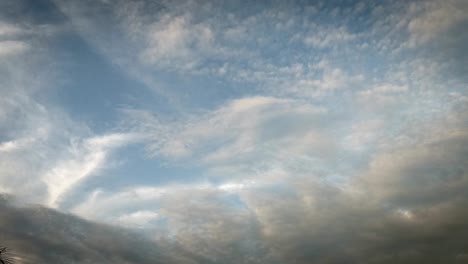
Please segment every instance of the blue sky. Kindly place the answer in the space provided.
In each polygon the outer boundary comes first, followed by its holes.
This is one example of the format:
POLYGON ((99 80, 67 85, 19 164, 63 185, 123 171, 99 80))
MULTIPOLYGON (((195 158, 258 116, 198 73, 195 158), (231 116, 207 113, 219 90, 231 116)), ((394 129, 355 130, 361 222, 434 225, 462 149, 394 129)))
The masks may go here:
MULTIPOLYGON (((235 245, 246 243, 240 250, 258 243, 264 247, 253 263, 279 263, 294 256, 297 263, 322 263, 328 257, 308 252, 333 244, 351 256, 360 256, 362 248, 345 248, 349 233, 331 233, 329 243, 320 238, 323 229, 341 229, 346 221, 394 221, 403 226, 425 225, 444 226, 436 212, 444 212, 449 222, 454 219, 458 208, 466 207, 467 167, 467 114, 468 4, 465 0, 382 1, 191 1, 101 0, 97 1, 23 0, 0 2, 0 192, 14 196, 20 204, 37 204, 85 219, 141 231, 151 239, 176 239, 181 245, 217 263, 222 254, 247 254, 229 251, 235 245)), ((454 250, 449 257, 465 259, 468 253, 454 250)), ((358 224, 356 233, 372 232, 358 224)), ((384 255, 374 258, 385 262, 384 255)))

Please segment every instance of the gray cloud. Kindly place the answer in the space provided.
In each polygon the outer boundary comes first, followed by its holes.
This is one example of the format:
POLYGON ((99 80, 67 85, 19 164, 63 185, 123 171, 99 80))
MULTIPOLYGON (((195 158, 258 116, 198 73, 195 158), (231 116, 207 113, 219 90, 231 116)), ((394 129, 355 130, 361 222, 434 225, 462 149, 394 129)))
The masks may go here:
MULTIPOLYGON (((172 260, 176 263, 398 263, 464 263, 467 253, 465 239, 468 234, 468 197, 466 193, 468 186, 468 136, 463 127, 446 127, 445 132, 438 131, 439 121, 431 124, 434 128, 427 131, 426 139, 408 146, 396 146, 392 149, 379 152, 372 157, 369 167, 342 184, 320 181, 317 177, 288 175, 280 186, 271 183, 266 185, 246 187, 234 192, 227 192, 222 188, 200 187, 168 188, 156 196, 156 190, 138 191, 138 196, 132 202, 137 204, 141 200, 157 204, 154 209, 166 227, 166 232, 155 228, 151 236, 158 237, 163 246, 168 241, 175 241, 182 249, 163 248, 163 252, 169 256, 179 256, 180 252, 197 252, 182 256, 187 259, 172 260), (162 231, 160 237, 155 234, 162 231)), ((126 195, 121 196, 125 200, 119 200, 118 195, 108 199, 107 207, 125 202, 126 195)), ((457 118, 456 125, 466 115, 453 113, 457 118)))
POLYGON ((12 250, 12 256, 16 257, 18 263, 155 263, 200 263, 191 261, 196 255, 185 251, 175 244, 164 243, 156 244, 131 231, 106 225, 90 222, 40 206, 15 206, 8 202, 9 198, 3 197, 0 207, 2 216, 0 222, 0 231, 2 238, 2 243, 12 250), (189 255, 189 260, 183 260, 189 255), (174 257, 167 255, 174 253, 174 257))
POLYGON ((293 196, 284 196, 257 192, 249 197, 249 201, 259 207, 263 213, 258 215, 270 246, 278 249, 289 263, 454 263, 466 252, 464 238, 468 232, 466 205, 468 201, 466 190, 468 186, 468 171, 466 142, 468 138, 465 134, 458 137, 451 138, 411 149, 402 149, 375 159, 376 166, 371 168, 367 175, 362 177, 365 184, 360 183, 338 188, 301 179, 293 188, 299 191, 293 196))
POLYGON ((249 191, 242 191, 238 194, 243 204, 229 204, 231 196, 214 189, 174 193, 164 196, 159 202, 159 213, 165 217, 173 233, 171 240, 167 234, 155 242, 126 230, 89 222, 41 207, 15 207, 2 201, 1 233, 5 243, 31 262, 66 263, 306 263, 464 263, 467 253, 465 239, 468 234, 468 197, 465 192, 468 187, 468 143, 468 134, 461 134, 440 138, 433 138, 432 142, 409 148, 399 148, 390 153, 379 154, 373 158, 369 170, 348 184, 338 186, 320 182, 308 177, 291 179, 287 185, 276 191, 267 186, 249 191))
POLYGON ((411 19, 409 20, 407 28, 410 34, 408 44, 411 48, 419 48, 424 47, 424 52, 426 56, 441 64, 445 71, 453 76, 460 78, 466 82, 466 74, 468 70, 465 62, 468 60, 468 53, 465 48, 468 41, 468 34, 465 29, 468 25, 468 5, 466 1, 460 0, 451 0, 447 1, 429 1, 422 3, 414 3, 410 6, 409 11, 411 19))

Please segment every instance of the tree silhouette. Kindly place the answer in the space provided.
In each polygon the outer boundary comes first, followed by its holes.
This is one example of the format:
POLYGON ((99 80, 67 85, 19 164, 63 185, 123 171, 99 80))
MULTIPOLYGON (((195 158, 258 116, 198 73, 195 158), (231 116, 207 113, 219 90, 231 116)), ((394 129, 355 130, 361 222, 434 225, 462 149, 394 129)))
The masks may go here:
POLYGON ((9 252, 10 252, 8 248, 6 247, 0 246, 0 263, 3 264, 13 264, 14 262, 13 258, 8 255, 10 255, 9 252))

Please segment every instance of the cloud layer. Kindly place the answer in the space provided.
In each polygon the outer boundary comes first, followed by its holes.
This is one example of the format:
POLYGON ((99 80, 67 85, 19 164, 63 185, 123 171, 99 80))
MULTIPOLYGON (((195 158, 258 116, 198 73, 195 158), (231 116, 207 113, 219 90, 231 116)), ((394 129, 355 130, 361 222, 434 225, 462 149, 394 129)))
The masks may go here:
POLYGON ((468 110, 466 57, 468 6, 464 0, 396 1, 372 1, 305 3, 301 1, 241 3, 237 1, 99 1, 23 0, 0 5, 0 192, 10 195, 1 201, 1 242, 16 251, 19 263, 459 263, 466 262, 468 167, 468 110))

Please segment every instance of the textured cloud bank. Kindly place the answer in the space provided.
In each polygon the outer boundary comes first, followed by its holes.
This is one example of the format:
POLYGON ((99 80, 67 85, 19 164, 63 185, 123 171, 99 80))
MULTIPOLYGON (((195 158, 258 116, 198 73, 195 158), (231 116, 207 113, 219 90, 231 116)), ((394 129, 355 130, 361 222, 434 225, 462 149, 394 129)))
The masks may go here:
MULTIPOLYGON (((307 178, 291 179, 274 192, 270 190, 273 186, 252 187, 238 192, 242 205, 231 201, 233 193, 226 193, 224 189, 207 186, 154 190, 148 189, 130 190, 126 193, 103 195, 91 203, 95 208, 90 211, 110 215, 114 206, 125 204, 158 203, 158 215, 174 233, 160 236, 154 243, 122 230, 90 223, 43 208, 17 208, 2 202, 2 238, 25 259, 23 263, 33 263, 38 260, 53 263, 73 262, 82 263, 301 263, 339 263, 345 261, 351 263, 464 263, 468 256, 465 239, 468 234, 467 213, 468 163, 468 136, 465 131, 438 137, 416 147, 396 149, 390 153, 376 155, 366 173, 341 188, 307 178)), ((154 227, 154 235, 161 232, 154 227)))
MULTIPOLYGON (((96 193, 92 200, 76 209, 80 214, 95 217, 95 212, 106 216, 119 215, 118 207, 151 209, 154 213, 152 220, 144 223, 159 231, 161 221, 170 230, 176 234, 175 239, 191 251, 198 252, 208 259, 222 263, 277 263, 363 263, 436 263, 445 262, 454 263, 466 261, 465 237, 468 231, 466 210, 468 181, 467 142, 465 105, 444 117, 414 128, 417 138, 411 138, 410 132, 403 145, 399 144, 400 138, 392 139, 391 148, 373 154, 367 168, 362 170, 352 177, 339 183, 326 181, 316 175, 282 172, 266 172, 240 184, 169 186, 162 188, 130 188, 120 193, 96 193), (424 137, 420 127, 424 128, 424 137)), ((138 214, 133 213, 134 221, 130 226, 139 226, 138 214)))
POLYGON ((157 245, 129 231, 105 225, 85 221, 78 218, 39 206, 19 207, 12 206, 6 199, 2 199, 2 217, 1 221, 2 243, 8 244, 17 263, 168 263, 172 262, 177 263, 176 258, 183 259, 183 250, 177 250, 179 257, 171 259, 160 251, 176 252, 175 247, 169 250, 170 244, 164 250, 157 245))
POLYGON ((435 263, 465 263, 468 259, 465 239, 468 235, 468 111, 466 55, 468 6, 464 0, 435 1, 327 2, 252 3, 204 1, 32 1, 0 2, 0 191, 13 196, 15 201, 1 200, 0 241, 14 249, 23 263, 435 263))

